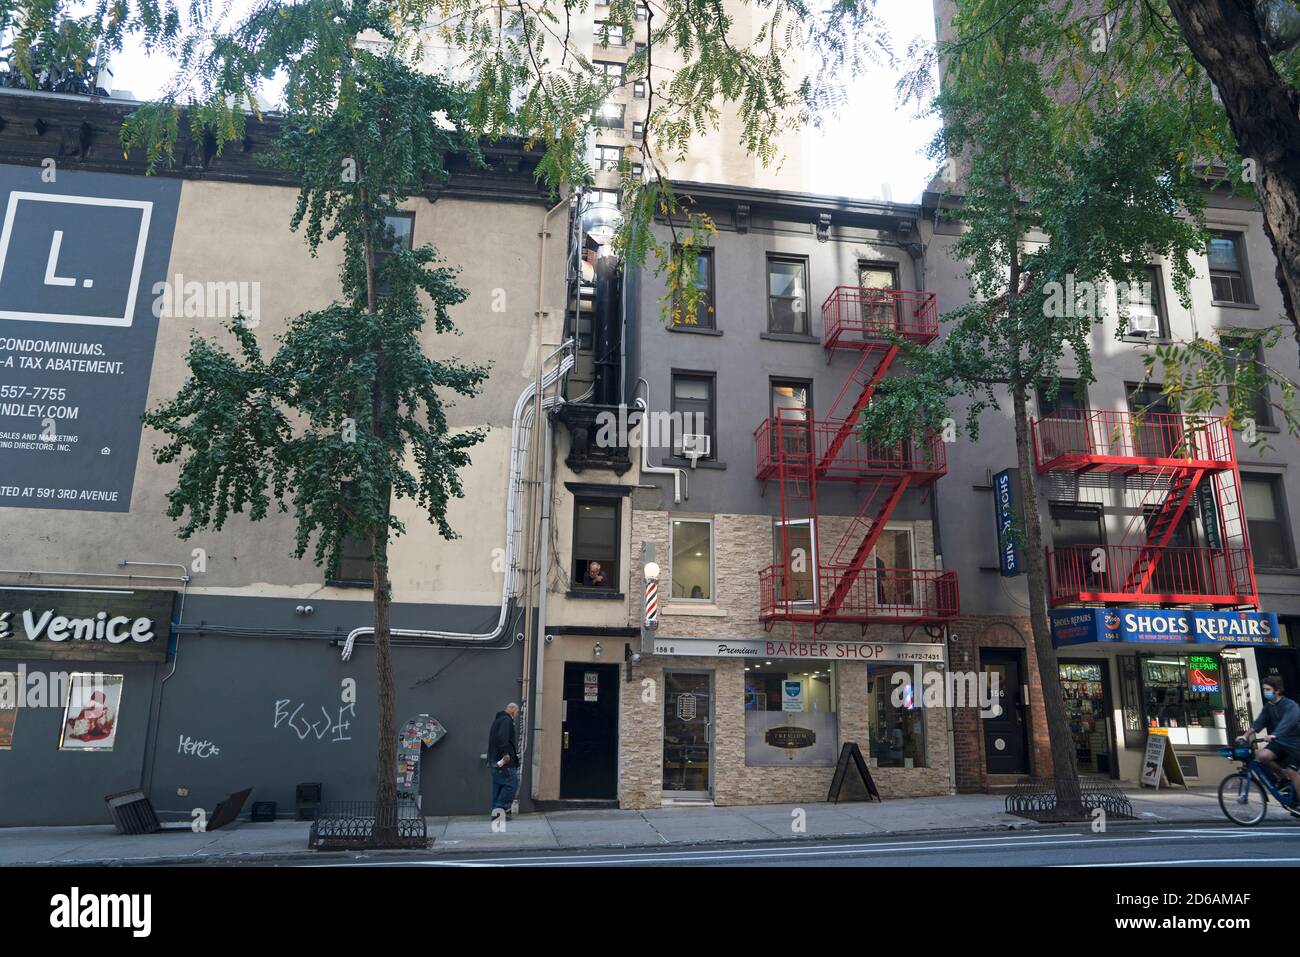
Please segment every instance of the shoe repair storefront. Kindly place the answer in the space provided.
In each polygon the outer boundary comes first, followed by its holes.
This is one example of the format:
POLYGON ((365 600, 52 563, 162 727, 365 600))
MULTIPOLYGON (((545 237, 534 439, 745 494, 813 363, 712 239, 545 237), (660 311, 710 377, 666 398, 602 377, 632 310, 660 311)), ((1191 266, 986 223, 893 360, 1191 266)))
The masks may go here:
POLYGON ((0 806, 4 825, 50 823, 50 807, 56 805, 62 820, 73 822, 104 818, 104 795, 140 786, 146 756, 151 752, 157 675, 167 657, 175 592, 169 591, 115 589, 75 589, 0 588, 0 806))
POLYGON ((1235 765, 1217 753, 1251 722, 1258 705, 1256 650, 1277 647, 1281 641, 1277 616, 1266 612, 1227 612, 1169 609, 1093 608, 1054 609, 1051 614, 1053 641, 1080 772, 1137 782, 1148 734, 1166 736, 1188 784, 1211 784, 1234 770, 1235 765))
POLYGON ((653 652, 626 663, 623 676, 629 687, 621 703, 620 804, 626 808, 658 807, 662 804, 696 802, 729 805, 825 801, 844 744, 856 743, 883 798, 951 793, 950 728, 941 693, 946 660, 944 644, 768 639, 722 639, 655 637, 653 652))

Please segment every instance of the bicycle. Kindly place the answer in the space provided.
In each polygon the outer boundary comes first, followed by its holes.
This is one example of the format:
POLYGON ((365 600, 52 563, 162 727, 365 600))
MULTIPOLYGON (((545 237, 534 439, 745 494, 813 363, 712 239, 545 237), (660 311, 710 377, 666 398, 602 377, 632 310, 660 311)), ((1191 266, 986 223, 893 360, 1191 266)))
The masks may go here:
POLYGON ((1253 741, 1248 744, 1239 744, 1218 749, 1221 756, 1242 762, 1241 770, 1225 777, 1219 786, 1218 797, 1221 808, 1228 819, 1241 826, 1256 826, 1266 817, 1269 795, 1293 817, 1300 818, 1300 804, 1291 781, 1284 777, 1280 782, 1273 779, 1269 770, 1254 757, 1255 746, 1261 742, 1253 741))

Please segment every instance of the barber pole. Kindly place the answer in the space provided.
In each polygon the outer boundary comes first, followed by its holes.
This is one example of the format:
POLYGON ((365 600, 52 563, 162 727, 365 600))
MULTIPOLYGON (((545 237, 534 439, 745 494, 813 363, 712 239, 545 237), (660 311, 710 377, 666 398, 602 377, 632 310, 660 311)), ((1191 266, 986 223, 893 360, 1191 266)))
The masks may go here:
POLYGON ((653 579, 648 579, 645 584, 644 623, 645 627, 650 628, 657 626, 658 609, 657 604, 657 581, 653 579))

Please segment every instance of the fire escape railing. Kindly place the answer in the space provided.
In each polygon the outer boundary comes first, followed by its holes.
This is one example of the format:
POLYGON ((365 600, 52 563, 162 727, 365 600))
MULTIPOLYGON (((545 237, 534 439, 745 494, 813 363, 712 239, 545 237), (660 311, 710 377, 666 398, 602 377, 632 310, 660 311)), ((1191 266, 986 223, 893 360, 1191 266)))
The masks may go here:
POLYGON ((1130 527, 1138 541, 1115 544, 1083 543, 1046 547, 1049 599, 1053 605, 1081 603, 1205 604, 1233 606, 1258 605, 1258 593, 1240 489, 1240 479, 1230 425, 1220 417, 1159 413, 1137 414, 1116 411, 1062 410, 1030 423, 1037 472, 1119 473, 1125 476, 1124 502, 1133 514, 1130 527), (1134 476, 1149 489, 1134 509, 1127 477, 1134 476), (1204 544, 1192 543, 1196 517, 1204 544))
POLYGON ((824 344, 829 362, 837 348, 859 352, 858 360, 826 417, 817 420, 807 409, 786 408, 762 422, 754 432, 756 477, 777 482, 780 498, 780 545, 783 559, 760 571, 761 619, 768 623, 777 620, 803 622, 914 623, 952 619, 958 612, 956 573, 940 570, 886 567, 870 561, 887 523, 908 488, 927 485, 946 473, 946 451, 938 434, 918 441, 888 444, 863 438, 858 432, 860 416, 898 354, 901 339, 926 344, 938 335, 937 305, 933 293, 840 286, 823 303, 824 344), (823 556, 819 540, 823 532, 817 509, 817 485, 826 481, 852 481, 867 492, 833 549, 823 556))

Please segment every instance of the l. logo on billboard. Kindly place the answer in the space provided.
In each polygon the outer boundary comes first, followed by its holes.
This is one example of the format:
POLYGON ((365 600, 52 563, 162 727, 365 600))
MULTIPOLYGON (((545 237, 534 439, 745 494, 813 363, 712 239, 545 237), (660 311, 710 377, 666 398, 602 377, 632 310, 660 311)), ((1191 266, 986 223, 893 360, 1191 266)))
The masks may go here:
POLYGON ((132 325, 153 206, 151 201, 14 191, 10 192, 0 236, 0 318, 19 320, 123 327, 132 325))

